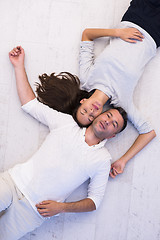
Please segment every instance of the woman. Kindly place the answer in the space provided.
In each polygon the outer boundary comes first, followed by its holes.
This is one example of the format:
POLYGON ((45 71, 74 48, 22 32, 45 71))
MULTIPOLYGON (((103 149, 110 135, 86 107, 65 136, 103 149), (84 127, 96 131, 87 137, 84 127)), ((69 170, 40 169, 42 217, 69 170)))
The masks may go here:
MULTIPOLYGON (((86 99, 90 97, 94 91, 89 92, 80 89, 80 82, 77 76, 70 74, 72 73, 64 72, 60 72, 62 73, 55 75, 57 74, 53 73, 49 76, 46 74, 41 75, 43 76, 39 76, 40 82, 41 83, 36 83, 37 87, 36 90, 38 97, 37 97, 39 101, 58 111, 76 116, 76 110, 80 104, 80 102, 83 98, 87 98, 86 99)), ((78 122, 80 126, 82 125, 78 122)))
POLYGON ((119 27, 121 29, 86 29, 83 33, 80 54, 80 80, 82 84, 82 88, 88 90, 97 89, 90 99, 81 101, 81 105, 77 112, 77 119, 82 123, 87 124, 95 118, 99 109, 101 109, 105 102, 109 99, 111 99, 111 103, 122 106, 127 111, 129 120, 131 121, 139 133, 139 136, 131 147, 122 157, 112 164, 112 172, 109 174, 113 177, 122 172, 127 162, 149 143, 155 136, 155 132, 149 123, 143 119, 134 105, 133 100, 133 92, 138 81, 143 72, 145 65, 156 55, 156 48, 160 46, 160 3, 156 0, 133 0, 131 3, 129 8, 123 17, 119 27), (114 38, 109 46, 108 45, 95 61, 94 59, 94 49, 93 40, 99 37, 103 37, 110 36, 117 37, 122 30, 122 29, 127 31, 127 36, 125 36, 125 31, 122 32, 121 38, 114 38), (128 27, 133 28, 129 30, 131 35, 128 38, 128 27), (131 43, 126 43, 120 39, 122 39, 131 43))

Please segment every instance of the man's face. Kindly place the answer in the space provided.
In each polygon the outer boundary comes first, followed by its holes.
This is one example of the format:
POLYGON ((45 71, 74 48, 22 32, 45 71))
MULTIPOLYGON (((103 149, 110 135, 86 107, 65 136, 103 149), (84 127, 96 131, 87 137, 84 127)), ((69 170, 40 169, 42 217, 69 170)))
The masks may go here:
POLYGON ((111 109, 97 117, 93 122, 92 125, 94 133, 100 140, 107 139, 115 136, 116 133, 120 132, 123 126, 124 122, 123 118, 119 112, 115 109, 111 109))
POLYGON ((83 99, 80 101, 81 105, 78 109, 77 114, 77 119, 83 126, 87 126, 88 125, 100 114, 101 114, 103 107, 103 106, 97 99, 93 98, 88 98, 90 99, 83 99))

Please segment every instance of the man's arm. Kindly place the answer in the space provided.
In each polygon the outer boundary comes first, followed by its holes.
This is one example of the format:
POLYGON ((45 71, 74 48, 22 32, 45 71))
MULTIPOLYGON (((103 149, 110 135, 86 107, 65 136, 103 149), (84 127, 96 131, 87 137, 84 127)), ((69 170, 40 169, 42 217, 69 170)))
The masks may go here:
POLYGON ((121 158, 114 162, 111 166, 110 176, 113 178, 119 174, 123 172, 124 169, 127 162, 132 158, 148 144, 156 135, 155 131, 153 129, 151 132, 143 134, 140 134, 137 138, 133 144, 129 149, 121 158))
POLYGON ((26 74, 24 64, 24 58, 25 54, 24 53, 24 49, 21 47, 19 46, 13 49, 13 50, 9 52, 9 56, 10 60, 13 65, 15 72, 16 80, 17 90, 21 104, 22 105, 23 105, 32 100, 35 98, 35 95, 28 81, 27 75, 26 74))
POLYGON ((66 203, 62 203, 50 200, 46 201, 44 201, 41 203, 36 205, 37 209, 37 210, 41 216, 46 217, 50 217, 60 213, 75 212, 87 212, 91 211, 96 210, 96 207, 94 203, 91 199, 87 198, 84 199, 79 201, 66 203))
POLYGON ((118 37, 125 41, 133 43, 135 43, 137 40, 142 41, 143 37, 144 38, 142 34, 137 29, 133 28, 125 28, 123 29, 85 29, 83 32, 82 37, 82 41, 92 41, 97 38, 102 37, 118 37))

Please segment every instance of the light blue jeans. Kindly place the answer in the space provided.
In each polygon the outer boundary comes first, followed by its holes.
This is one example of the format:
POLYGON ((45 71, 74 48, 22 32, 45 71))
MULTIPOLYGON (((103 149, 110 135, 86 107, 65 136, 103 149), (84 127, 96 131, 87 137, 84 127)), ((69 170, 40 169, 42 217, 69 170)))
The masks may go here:
POLYGON ((29 232, 33 231, 35 229, 41 225, 45 220, 44 220, 37 214, 23 194, 18 190, 8 172, 7 172, 0 174, 0 240, 17 240, 29 232))

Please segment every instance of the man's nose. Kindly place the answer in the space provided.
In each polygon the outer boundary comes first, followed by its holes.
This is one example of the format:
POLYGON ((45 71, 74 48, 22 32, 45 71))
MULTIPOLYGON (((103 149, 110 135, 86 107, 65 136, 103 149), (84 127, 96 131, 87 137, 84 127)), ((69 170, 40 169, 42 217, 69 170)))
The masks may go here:
POLYGON ((108 127, 111 123, 111 121, 110 120, 106 120, 105 123, 108 127))

